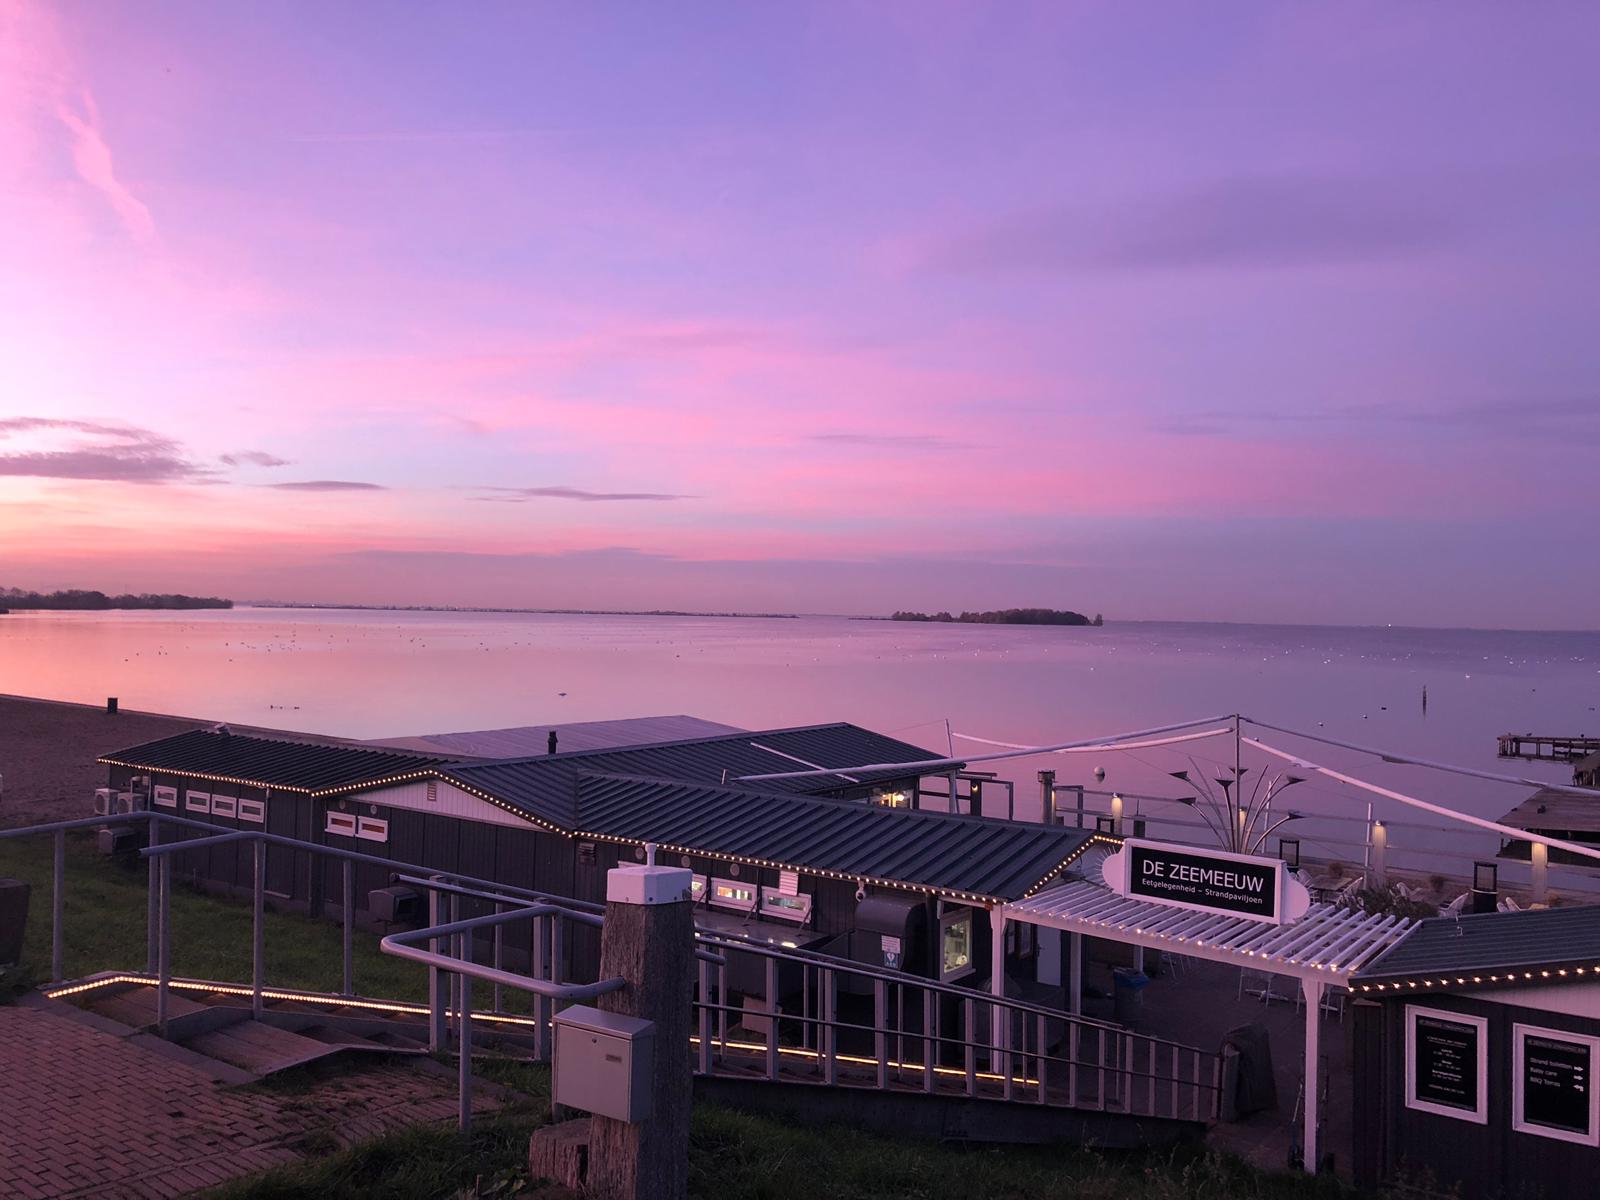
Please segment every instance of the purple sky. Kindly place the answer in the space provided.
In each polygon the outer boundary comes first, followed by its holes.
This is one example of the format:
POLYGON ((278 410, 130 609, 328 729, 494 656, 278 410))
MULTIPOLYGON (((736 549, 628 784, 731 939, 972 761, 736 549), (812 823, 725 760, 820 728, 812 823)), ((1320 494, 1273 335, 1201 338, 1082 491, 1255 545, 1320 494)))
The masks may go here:
POLYGON ((1600 150, 1600 9, 1587 5, 737 5, 21 4, 0 5, 0 583, 373 602, 841 611, 1049 604, 1119 617, 1596 627, 1600 380, 1600 150))

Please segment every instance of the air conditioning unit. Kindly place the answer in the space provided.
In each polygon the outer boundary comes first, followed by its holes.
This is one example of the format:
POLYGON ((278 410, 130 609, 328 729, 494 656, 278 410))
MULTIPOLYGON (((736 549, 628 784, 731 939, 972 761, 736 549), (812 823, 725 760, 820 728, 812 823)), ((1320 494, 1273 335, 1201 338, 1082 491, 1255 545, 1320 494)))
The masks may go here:
POLYGON ((102 827, 96 831, 97 850, 103 856, 111 857, 135 852, 147 843, 142 831, 124 826, 120 827, 102 827))
POLYGON ((128 791, 118 792, 116 799, 116 813, 125 814, 135 811, 135 793, 128 791))
POLYGON ((115 808, 115 789, 109 788, 97 788, 94 793, 93 812, 94 816, 106 816, 113 815, 115 808))
POLYGON ((421 899, 419 893, 412 889, 403 887, 390 887, 369 891, 368 908, 376 920, 390 924, 413 924, 419 917, 421 910, 421 899))

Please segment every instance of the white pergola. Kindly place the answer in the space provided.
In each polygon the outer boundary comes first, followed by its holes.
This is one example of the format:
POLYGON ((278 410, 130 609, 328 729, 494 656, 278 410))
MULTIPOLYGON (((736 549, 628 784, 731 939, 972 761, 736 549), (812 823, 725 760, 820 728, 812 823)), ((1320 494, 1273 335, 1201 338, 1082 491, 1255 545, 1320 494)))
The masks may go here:
POLYGON ((1323 994, 1328 987, 1348 987, 1351 975, 1409 934, 1416 924, 1411 919, 1325 904, 1313 904, 1302 918, 1281 925, 1127 897, 1089 879, 1073 878, 1033 895, 992 909, 995 952, 992 977, 997 995, 1004 989, 1003 956, 1005 923, 1010 920, 1068 933, 1069 1008, 1081 1011, 1081 939, 1083 935, 1298 979, 1304 994, 1306 1071, 1305 1170, 1316 1171, 1319 1079, 1319 1027, 1323 994))

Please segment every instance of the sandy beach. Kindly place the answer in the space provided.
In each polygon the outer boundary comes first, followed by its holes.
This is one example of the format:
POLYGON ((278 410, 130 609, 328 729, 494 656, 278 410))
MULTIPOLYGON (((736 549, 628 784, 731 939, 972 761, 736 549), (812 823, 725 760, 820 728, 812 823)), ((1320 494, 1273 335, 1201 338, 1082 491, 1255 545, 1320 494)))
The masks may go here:
MULTIPOLYGON (((95 763, 99 755, 214 724, 215 720, 129 711, 110 716, 102 706, 69 703, 6 695, 0 697, 0 777, 4 781, 0 800, 0 828, 90 816, 93 790, 106 784, 106 768, 95 763)), ((242 731, 282 736, 301 741, 336 742, 343 740, 289 731, 234 726, 242 731)))

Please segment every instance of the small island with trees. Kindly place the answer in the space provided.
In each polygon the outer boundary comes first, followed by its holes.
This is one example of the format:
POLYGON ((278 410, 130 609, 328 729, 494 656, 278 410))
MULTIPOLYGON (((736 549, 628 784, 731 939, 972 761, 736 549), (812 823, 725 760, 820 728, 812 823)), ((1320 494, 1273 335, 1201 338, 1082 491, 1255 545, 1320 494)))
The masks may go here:
POLYGON ((64 611, 142 609, 228 609, 233 607, 233 600, 214 597, 198 597, 179 594, 138 594, 108 595, 100 591, 72 589, 46 593, 27 591, 16 588, 0 588, 0 612, 11 610, 60 610, 64 611))
POLYGON ((896 611, 890 619, 896 621, 986 624, 1047 625, 1070 626, 1103 626, 1103 616, 1097 613, 1092 619, 1078 612, 1037 608, 1020 608, 977 612, 969 611, 954 615, 947 611, 931 614, 908 611, 896 611))

